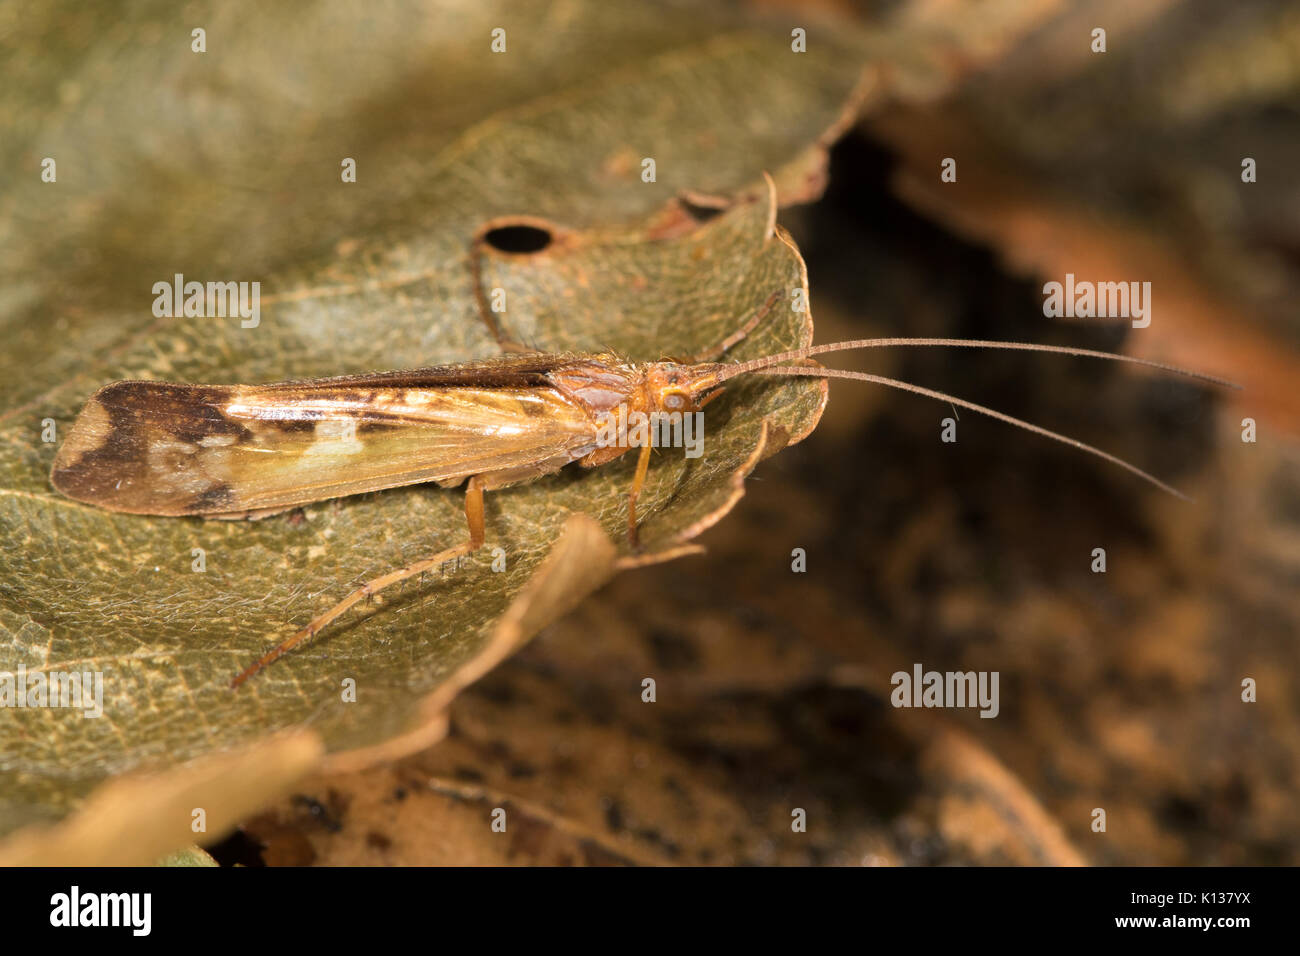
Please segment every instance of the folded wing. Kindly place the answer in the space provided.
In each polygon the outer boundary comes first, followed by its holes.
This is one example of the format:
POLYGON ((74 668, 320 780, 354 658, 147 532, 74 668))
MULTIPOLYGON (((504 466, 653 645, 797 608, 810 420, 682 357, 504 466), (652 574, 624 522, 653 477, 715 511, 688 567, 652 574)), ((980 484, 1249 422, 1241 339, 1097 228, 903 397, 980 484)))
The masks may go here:
POLYGON ((254 386, 215 386, 126 381, 105 386, 88 401, 55 459, 51 479, 56 489, 69 497, 115 511, 143 514, 229 516, 277 511, 320 500, 422 482, 455 484, 470 475, 554 470, 591 449, 596 433, 589 416, 530 369, 486 385, 460 368, 452 382, 435 370, 254 386))

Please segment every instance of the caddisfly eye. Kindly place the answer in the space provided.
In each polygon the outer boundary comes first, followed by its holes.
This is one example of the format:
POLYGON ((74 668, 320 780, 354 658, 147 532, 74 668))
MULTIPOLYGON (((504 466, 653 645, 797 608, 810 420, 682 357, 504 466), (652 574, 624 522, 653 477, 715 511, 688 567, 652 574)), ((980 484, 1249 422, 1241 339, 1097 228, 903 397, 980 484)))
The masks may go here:
POLYGON ((679 394, 675 393, 670 393, 665 396, 664 401, 664 407, 671 409, 681 408, 684 403, 683 397, 679 394))

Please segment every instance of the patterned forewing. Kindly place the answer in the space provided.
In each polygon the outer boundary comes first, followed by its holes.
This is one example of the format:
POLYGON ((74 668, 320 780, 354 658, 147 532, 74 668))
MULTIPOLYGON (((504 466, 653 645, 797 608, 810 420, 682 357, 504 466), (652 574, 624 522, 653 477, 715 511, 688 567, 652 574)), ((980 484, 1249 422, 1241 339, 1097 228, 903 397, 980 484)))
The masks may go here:
POLYGON ((56 458, 51 479, 57 489, 72 498, 116 511, 147 514, 224 516, 280 510, 325 499, 429 481, 451 485, 473 474, 522 471, 539 464, 551 471, 591 448, 597 432, 588 414, 545 384, 430 386, 379 376, 262 386, 212 386, 122 381, 105 387, 89 400, 56 458))

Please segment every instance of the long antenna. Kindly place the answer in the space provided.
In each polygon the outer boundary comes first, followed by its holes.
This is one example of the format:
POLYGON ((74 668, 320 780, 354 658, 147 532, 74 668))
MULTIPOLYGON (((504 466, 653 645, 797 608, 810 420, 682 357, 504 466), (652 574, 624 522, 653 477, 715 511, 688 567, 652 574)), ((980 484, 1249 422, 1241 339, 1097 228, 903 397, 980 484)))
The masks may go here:
MULTIPOLYGON (((1185 501, 1191 501, 1189 497, 1147 472, 1112 454, 1088 444, 996 410, 949 394, 887 377, 862 372, 802 366, 759 366, 745 371, 763 375, 797 376, 851 379, 870 382, 928 397, 965 408, 1022 428, 1065 444, 1119 466, 1155 486, 1185 501)), ((829 351, 834 346, 822 348, 829 351)))
POLYGON ((895 338, 853 340, 824 344, 762 357, 746 362, 721 366, 714 381, 720 383, 730 378, 779 364, 830 352, 900 346, 955 347, 1042 352, 1115 361, 1144 366, 1196 379, 1227 388, 1240 389, 1240 385, 1218 377, 1168 364, 1131 356, 1081 348, 1030 343, 940 338, 895 338))

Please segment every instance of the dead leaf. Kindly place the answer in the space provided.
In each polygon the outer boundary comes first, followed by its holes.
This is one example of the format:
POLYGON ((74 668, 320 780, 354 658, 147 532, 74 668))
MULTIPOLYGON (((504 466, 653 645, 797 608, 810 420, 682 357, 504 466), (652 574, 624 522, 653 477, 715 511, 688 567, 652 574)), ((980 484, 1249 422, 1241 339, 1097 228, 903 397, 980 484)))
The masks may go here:
POLYGON ((290 786, 320 761, 322 743, 314 733, 299 730, 229 753, 211 756, 161 772, 124 776, 101 787, 76 814, 51 827, 32 826, 0 843, 0 866, 61 866, 150 865, 193 843, 198 832, 214 840, 290 786), (193 829, 201 818, 205 830, 193 829))
MULTIPOLYGON (((584 5, 582 34, 557 33, 556 10, 516 11, 473 5, 463 32, 367 18, 342 4, 279 23, 228 4, 207 9, 208 53, 195 55, 142 7, 113 33, 149 40, 116 46, 111 57, 54 57, 1 94, 23 117, 5 148, 18 165, 58 157, 57 183, 22 182, 6 199, 6 222, 47 226, 0 233, 0 260, 13 264, 2 305, 8 347, 0 361, 5 413, 0 418, 0 668, 102 672, 105 716, 97 721, 49 707, 6 712, 0 830, 63 814, 104 777, 237 747, 285 727, 309 724, 334 754, 432 731, 421 701, 483 653, 513 598, 530 583, 572 514, 588 514, 619 542, 632 461, 503 491, 488 499, 488 548, 454 572, 400 589, 231 694, 229 677, 363 579, 459 542, 464 533, 459 495, 421 486, 307 508, 304 520, 228 523, 113 515, 60 498, 47 484, 55 444, 41 441, 42 422, 55 422, 61 438, 90 392, 115 378, 254 382, 436 364, 494 354, 495 343, 475 314, 466 258, 470 236, 493 218, 528 215, 553 224, 557 241, 536 256, 492 256, 483 281, 507 289, 512 332, 549 350, 613 347, 637 359, 692 352, 728 334, 775 289, 807 288, 801 258, 773 221, 761 171, 805 170, 862 92, 860 59, 826 38, 817 57, 794 57, 785 36, 736 24, 705 34, 696 13, 584 5), (197 281, 261 281, 260 325, 246 329, 235 319, 154 317, 152 285, 179 273, 197 281), (726 212, 666 239, 650 231, 686 188, 731 197, 726 212), (490 53, 488 24, 510 23, 510 60, 490 53), (610 160, 629 153, 658 160, 657 182, 641 182, 639 166, 610 160), (338 181, 341 158, 359 158, 356 184, 338 181), (357 680, 358 702, 343 703, 343 679, 357 680), (492 572, 492 547, 503 547, 508 569, 492 572), (51 315, 56 335, 29 333, 51 315)), ((814 427, 825 399, 824 384, 762 382, 732 388, 711 417, 704 459, 658 456, 643 501, 646 550, 679 553, 685 538, 716 520, 736 498, 736 474, 814 427)), ((735 353, 741 358, 810 341, 811 315, 782 310, 735 353)), ((82 11, 71 26, 36 13, 15 29, 43 43, 56 26, 90 42, 103 30, 95 12, 82 11)))

